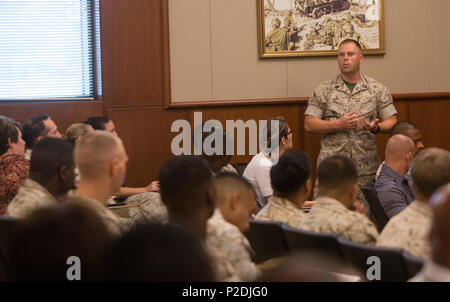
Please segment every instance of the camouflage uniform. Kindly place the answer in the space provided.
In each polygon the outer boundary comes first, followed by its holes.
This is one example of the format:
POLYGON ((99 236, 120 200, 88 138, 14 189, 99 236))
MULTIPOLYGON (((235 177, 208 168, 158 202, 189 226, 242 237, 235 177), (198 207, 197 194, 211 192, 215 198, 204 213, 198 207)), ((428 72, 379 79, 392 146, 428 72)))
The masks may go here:
POLYGON ((358 243, 374 245, 379 235, 375 225, 366 217, 364 215, 348 209, 340 202, 334 199, 326 197, 318 197, 310 211, 302 221, 298 227, 304 230, 323 233, 330 233, 338 235, 342 235, 349 240, 358 243))
POLYGON ((213 270, 217 281, 222 282, 240 282, 241 280, 237 273, 235 269, 223 252, 211 245, 206 245, 206 251, 210 259, 213 270))
POLYGON ((69 202, 76 203, 89 208, 97 214, 101 219, 109 232, 113 235, 118 237, 122 235, 127 229, 124 224, 124 221, 118 216, 108 209, 107 210, 106 206, 99 201, 89 197, 85 196, 79 195, 71 191, 69 194, 69 202))
POLYGON ((298 227, 299 223, 305 216, 310 214, 305 214, 302 209, 290 201, 284 198, 276 196, 271 196, 266 206, 256 215, 255 220, 261 220, 279 222, 284 223, 292 227, 298 227))
MULTIPOLYGON (((336 120, 348 113, 353 111, 362 115, 370 122, 377 118, 382 120, 396 114, 397 112, 393 104, 392 96, 387 88, 373 79, 369 77, 361 75, 360 81, 355 86, 352 93, 339 74, 337 77, 318 86, 309 100, 307 109, 304 115, 308 115, 325 120, 336 120)), ((374 184, 375 174, 379 165, 379 161, 377 151, 375 137, 369 130, 349 129, 344 129, 323 134, 321 140, 321 148, 318 160, 317 165, 325 158, 335 153, 339 153, 350 157, 354 159, 358 170, 358 186, 370 186, 374 184)), ((369 208, 362 192, 358 189, 358 198, 366 207, 367 212, 369 208)))
POLYGON ((377 246, 383 246, 403 249, 415 256, 427 259, 430 258, 429 234, 431 226, 432 216, 432 212, 430 207, 426 202, 414 201, 407 208, 397 215, 390 219, 390 220, 383 230, 377 242, 377 246))
POLYGON ((236 226, 226 221, 222 215, 219 209, 216 209, 213 216, 207 221, 207 228, 206 245, 211 246, 221 251, 234 267, 237 273, 242 281, 255 281, 260 273, 252 261, 250 255, 253 252, 247 239, 236 226))
POLYGON ((155 192, 145 192, 147 193, 135 194, 126 199, 127 203, 139 202, 138 207, 130 208, 129 213, 130 220, 132 220, 134 224, 147 223, 160 223, 164 224, 168 222, 168 212, 166 207, 162 201, 159 193, 155 192))
POLYGON ((45 188, 35 181, 28 178, 19 190, 17 194, 12 200, 8 206, 6 211, 6 215, 17 218, 23 218, 29 215, 33 212, 37 210, 46 207, 58 206, 57 200, 45 188))

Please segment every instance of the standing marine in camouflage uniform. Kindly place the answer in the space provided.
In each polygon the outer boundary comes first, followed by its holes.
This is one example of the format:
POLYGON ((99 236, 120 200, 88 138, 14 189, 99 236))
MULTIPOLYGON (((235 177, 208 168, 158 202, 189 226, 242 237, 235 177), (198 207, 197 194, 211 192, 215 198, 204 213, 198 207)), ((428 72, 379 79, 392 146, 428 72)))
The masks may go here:
MULTIPOLYGON (((380 83, 369 77, 360 74, 360 64, 363 60, 360 44, 353 40, 345 40, 339 45, 338 56, 338 64, 341 74, 329 81, 325 81, 317 87, 309 100, 307 109, 305 113, 305 128, 307 132, 322 134, 320 154, 317 163, 319 164, 323 159, 332 154, 337 153, 349 156, 355 160, 358 171, 358 187, 373 185, 375 175, 379 162, 376 146, 375 135, 380 132, 388 132, 397 121, 397 112, 394 106, 392 97, 388 89, 380 83)), ((368 216, 371 213, 363 194, 359 189, 358 198, 366 207, 368 216)))

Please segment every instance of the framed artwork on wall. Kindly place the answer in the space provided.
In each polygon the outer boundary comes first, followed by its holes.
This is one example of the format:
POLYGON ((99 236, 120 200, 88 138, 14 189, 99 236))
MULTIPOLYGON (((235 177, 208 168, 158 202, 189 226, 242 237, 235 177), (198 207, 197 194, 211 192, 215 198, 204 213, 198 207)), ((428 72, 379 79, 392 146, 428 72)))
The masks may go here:
POLYGON ((335 56, 340 42, 346 39, 352 39, 357 41, 361 44, 364 54, 373 55, 384 54, 384 31, 383 0, 257 0, 258 14, 259 58, 318 56, 335 56))

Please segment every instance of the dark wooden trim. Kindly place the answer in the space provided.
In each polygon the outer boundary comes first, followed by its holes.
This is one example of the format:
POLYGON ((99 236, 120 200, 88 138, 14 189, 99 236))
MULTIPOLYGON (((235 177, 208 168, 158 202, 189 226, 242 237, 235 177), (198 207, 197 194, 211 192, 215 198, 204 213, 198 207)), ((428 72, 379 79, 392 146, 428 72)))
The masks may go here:
POLYGON ((163 0, 162 3, 162 53, 163 75, 163 92, 164 102, 165 108, 169 108, 171 105, 171 90, 170 67, 170 47, 169 24, 169 15, 168 0, 163 0))
MULTIPOLYGON (((208 100, 204 101, 170 102, 166 102, 166 108, 169 109, 203 108, 216 107, 246 106, 261 105, 302 104, 307 103, 309 97, 300 97, 296 98, 281 98, 259 99, 248 99, 226 100, 216 100, 212 101, 208 100)), ((416 100, 437 99, 443 99, 450 98, 450 92, 435 92, 431 93, 414 93, 396 94, 392 94, 394 100, 416 100)))

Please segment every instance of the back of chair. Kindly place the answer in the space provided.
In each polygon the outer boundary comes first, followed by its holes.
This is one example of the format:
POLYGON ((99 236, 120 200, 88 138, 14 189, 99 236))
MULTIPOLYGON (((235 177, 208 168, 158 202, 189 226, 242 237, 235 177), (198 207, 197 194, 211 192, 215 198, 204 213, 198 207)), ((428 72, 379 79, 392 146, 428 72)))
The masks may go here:
POLYGON ((343 237, 339 237, 338 240, 344 259, 350 264, 361 271, 361 273, 371 281, 398 282, 403 282, 408 280, 411 276, 407 269, 403 259, 402 251, 398 249, 394 249, 381 247, 367 246, 349 241, 343 237), (379 274, 380 280, 376 279, 377 274, 379 274), (376 257, 370 259, 369 264, 368 262, 369 258, 374 256, 376 257), (375 275, 375 280, 370 280, 374 277, 375 275), (372 271, 368 274, 369 269, 372 271))
POLYGON ((281 223, 277 222, 272 222, 256 220, 250 220, 250 229, 245 234, 251 246, 255 252, 255 257, 254 261, 258 264, 270 259, 275 258, 286 255, 288 251, 281 227, 281 223))
POLYGON ((16 228, 18 224, 18 220, 7 216, 0 216, 0 281, 9 281, 13 280, 13 270, 10 264, 9 260, 10 242, 16 228))
POLYGON ((383 208, 380 202, 379 202, 377 194, 375 188, 371 186, 366 186, 368 187, 362 187, 361 189, 369 205, 371 213, 373 213, 379 227, 379 231, 381 232, 384 227, 387 223, 389 219, 385 213, 383 208))
POLYGON ((325 233, 320 233, 312 232, 294 228, 283 224, 282 227, 286 241, 288 247, 290 252, 293 252, 301 250, 314 250, 334 256, 338 258, 341 258, 340 250, 336 235, 325 233))
POLYGON ((412 255, 407 252, 403 252, 403 257, 405 262, 406 268, 411 277, 415 276, 422 268, 424 264, 424 263, 423 259, 416 257, 412 255))

